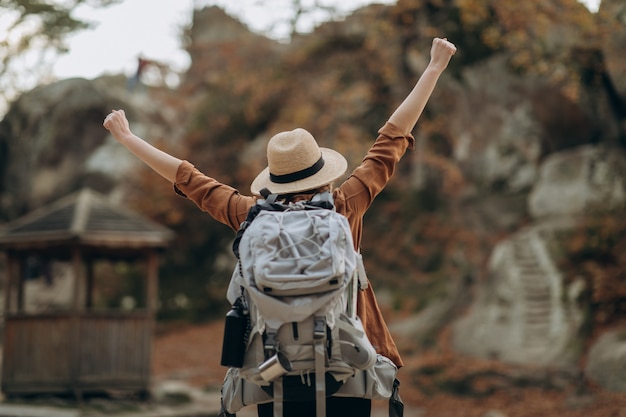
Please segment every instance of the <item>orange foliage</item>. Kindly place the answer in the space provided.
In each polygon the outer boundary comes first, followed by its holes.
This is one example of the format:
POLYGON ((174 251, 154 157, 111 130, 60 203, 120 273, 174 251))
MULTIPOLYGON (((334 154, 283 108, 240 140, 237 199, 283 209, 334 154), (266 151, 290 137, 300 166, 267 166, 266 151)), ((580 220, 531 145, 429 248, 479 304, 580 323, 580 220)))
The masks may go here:
POLYGON ((530 0, 526 1, 508 0, 462 0, 458 3, 462 25, 469 30, 479 30, 483 43, 494 50, 505 51, 509 56, 510 65, 515 69, 526 73, 544 76, 556 85, 560 85, 565 95, 573 99, 578 99, 580 78, 576 66, 563 65, 574 60, 571 51, 579 47, 599 46, 601 41, 600 32, 602 25, 598 24, 597 18, 577 0, 530 0))
POLYGON ((605 216, 581 220, 578 227, 561 240, 564 244, 564 250, 562 267, 566 274, 571 280, 584 278, 587 283, 591 302, 594 308, 594 321, 598 324, 610 324, 623 319, 626 309, 626 222, 620 217, 605 216))

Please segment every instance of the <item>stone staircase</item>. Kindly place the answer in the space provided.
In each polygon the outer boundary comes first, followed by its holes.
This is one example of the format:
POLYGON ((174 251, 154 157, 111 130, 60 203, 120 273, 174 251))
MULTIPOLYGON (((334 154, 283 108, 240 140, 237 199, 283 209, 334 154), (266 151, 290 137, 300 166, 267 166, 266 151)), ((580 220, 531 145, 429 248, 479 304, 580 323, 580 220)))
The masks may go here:
POLYGON ((532 355, 533 351, 542 351, 551 344, 558 343, 560 333, 568 327, 564 319, 564 308, 562 300, 562 277, 549 255, 545 242, 540 235, 540 231, 533 230, 519 235, 511 240, 508 253, 508 262, 520 293, 517 299, 519 313, 521 317, 521 348, 528 351, 532 355))

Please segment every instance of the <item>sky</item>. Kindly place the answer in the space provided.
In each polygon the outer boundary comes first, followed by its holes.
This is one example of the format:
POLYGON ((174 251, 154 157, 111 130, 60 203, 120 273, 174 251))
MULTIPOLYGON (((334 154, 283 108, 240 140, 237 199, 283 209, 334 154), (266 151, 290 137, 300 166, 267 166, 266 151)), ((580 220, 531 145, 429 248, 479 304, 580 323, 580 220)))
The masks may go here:
MULTIPOLYGON (((138 56, 168 64, 174 71, 183 71, 189 64, 189 57, 181 47, 180 36, 182 28, 190 24, 193 9, 211 5, 217 5, 238 18, 253 30, 261 31, 267 28, 270 21, 288 10, 285 6, 292 0, 278 0, 266 1, 270 6, 254 6, 259 0, 157 0, 125 0, 119 4, 105 8, 79 7, 74 11, 74 16, 97 24, 94 28, 78 32, 68 39, 69 53, 62 56, 53 67, 53 74, 60 79, 74 77, 94 78, 107 73, 114 74, 124 73, 130 76, 136 69, 138 56)), ((373 1, 369 0, 324 0, 321 4, 332 5, 345 14, 373 1)), ((314 21, 304 22, 300 30, 305 31, 313 29, 314 21)), ((376 0, 377 3, 393 4, 396 0, 376 0)), ((279 30, 274 35, 278 38, 285 35, 279 30)))
MULTIPOLYGON (((270 7, 253 6, 257 0, 125 0, 119 4, 105 8, 94 9, 88 6, 81 6, 75 10, 75 16, 95 23, 95 28, 78 32, 68 39, 69 53, 61 56, 53 67, 53 75, 60 79, 79 77, 91 79, 106 74, 123 74, 132 75, 136 69, 137 59, 140 56, 167 64, 175 71, 182 72, 189 66, 189 58, 181 46, 181 36, 182 28, 190 24, 193 9, 209 5, 219 5, 230 14, 236 16, 253 30, 262 30, 266 28, 270 19, 275 18, 286 8, 279 5, 289 4, 289 0, 273 0, 270 7)), ((324 4, 331 4, 345 12, 349 12, 374 0, 325 0, 324 4)), ((599 0, 581 0, 591 11, 597 11, 599 0)), ((310 21, 298 29, 302 31, 310 30, 316 22, 310 21)), ((396 0, 375 0, 376 3, 394 4, 396 0)), ((281 32, 274 34, 280 39, 281 32)))

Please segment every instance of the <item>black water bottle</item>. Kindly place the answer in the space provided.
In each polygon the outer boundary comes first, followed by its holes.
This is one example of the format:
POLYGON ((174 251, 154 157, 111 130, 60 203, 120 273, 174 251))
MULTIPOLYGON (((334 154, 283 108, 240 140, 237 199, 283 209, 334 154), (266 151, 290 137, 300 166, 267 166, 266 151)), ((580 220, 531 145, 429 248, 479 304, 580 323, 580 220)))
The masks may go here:
POLYGON ((223 341, 221 362, 221 366, 240 368, 242 367, 250 328, 249 314, 244 302, 240 297, 231 308, 229 312, 226 314, 223 341))

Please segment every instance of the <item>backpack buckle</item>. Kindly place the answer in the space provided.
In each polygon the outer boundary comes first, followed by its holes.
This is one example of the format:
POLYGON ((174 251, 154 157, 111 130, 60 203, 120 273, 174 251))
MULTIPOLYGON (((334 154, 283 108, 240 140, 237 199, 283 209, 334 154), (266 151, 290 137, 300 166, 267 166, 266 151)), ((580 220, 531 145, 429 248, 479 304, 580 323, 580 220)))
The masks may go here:
POLYGON ((265 334, 265 337, 264 348, 266 352, 273 352, 277 350, 277 333, 276 331, 272 329, 268 329, 265 334))
POLYGON ((313 333, 314 335, 314 339, 318 340, 319 339, 323 339, 326 335, 326 323, 324 317, 318 316, 317 315, 314 319, 314 329, 313 333))

